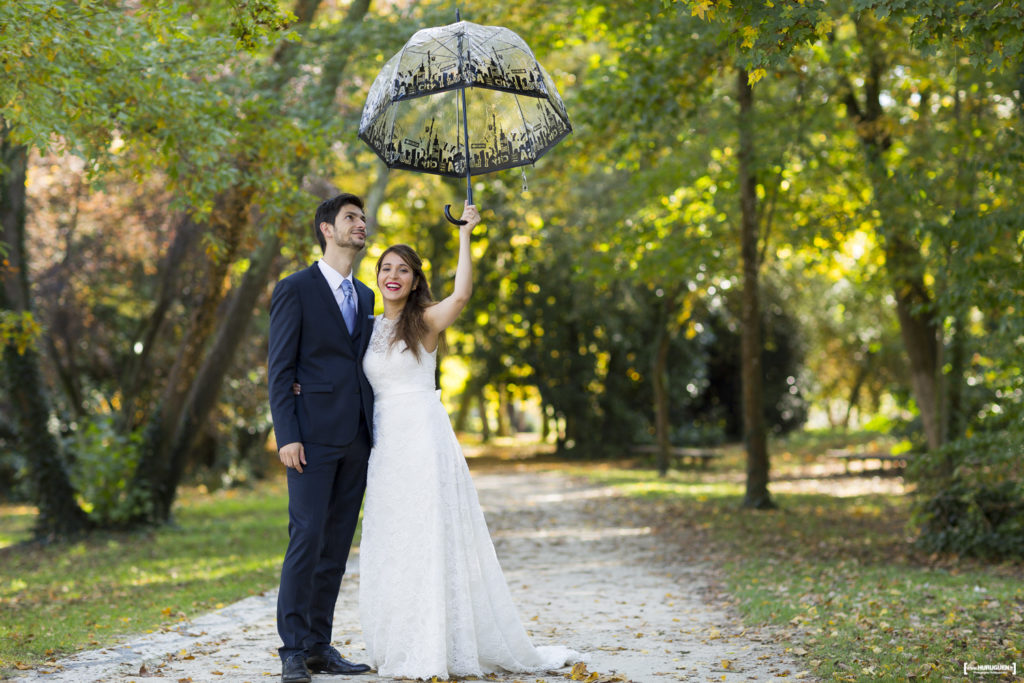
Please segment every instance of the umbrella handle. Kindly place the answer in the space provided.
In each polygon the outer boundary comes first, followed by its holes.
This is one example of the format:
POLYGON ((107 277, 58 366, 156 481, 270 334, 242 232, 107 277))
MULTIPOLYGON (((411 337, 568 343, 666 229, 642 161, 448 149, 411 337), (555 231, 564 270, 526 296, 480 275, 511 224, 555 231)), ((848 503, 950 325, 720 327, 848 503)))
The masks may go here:
POLYGON ((448 221, 455 225, 462 226, 460 225, 464 225, 469 221, 454 218, 450 211, 451 204, 446 204, 444 208, 445 217, 446 217, 448 221))

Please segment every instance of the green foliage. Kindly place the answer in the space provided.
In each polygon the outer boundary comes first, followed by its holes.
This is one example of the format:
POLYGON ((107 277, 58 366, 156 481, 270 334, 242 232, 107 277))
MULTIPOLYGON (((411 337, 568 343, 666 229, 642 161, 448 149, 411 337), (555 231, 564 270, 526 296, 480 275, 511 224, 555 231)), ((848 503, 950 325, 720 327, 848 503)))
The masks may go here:
POLYGON ((267 46, 271 37, 289 26, 296 18, 294 14, 279 7, 278 0, 232 0, 231 4, 235 13, 232 28, 240 47, 249 50, 253 50, 260 46, 267 46))
POLYGON ((990 558, 1024 558, 1024 478, 1020 466, 1024 451, 1024 431, 1020 428, 1024 414, 1009 415, 1010 425, 996 419, 988 431, 969 435, 952 442, 937 452, 924 455, 914 461, 908 475, 919 485, 914 521, 920 532, 914 543, 926 551, 990 558))
MULTIPOLYGON (((850 3, 682 0, 678 2, 586 3, 556 0, 463 5, 464 17, 520 31, 555 78, 573 119, 574 133, 527 172, 531 190, 523 193, 519 170, 474 179, 489 224, 478 240, 477 294, 452 334, 456 351, 469 358, 472 382, 535 395, 569 427, 564 441, 609 448, 649 437, 656 339, 670 337, 669 398, 676 439, 722 438, 724 396, 737 396, 736 364, 712 356, 735 345, 735 316, 723 315, 713 340, 710 310, 738 289, 735 66, 745 66, 756 79, 757 186, 763 231, 760 253, 781 333, 766 355, 771 408, 794 376, 797 393, 838 424, 876 413, 887 404, 912 411, 910 380, 884 249, 886 235, 900 234, 920 248, 914 270, 927 289, 926 312, 940 322, 948 356, 943 381, 964 388, 951 436, 983 432, 980 416, 1020 404, 1024 252, 1019 214, 1023 144, 1019 129, 1019 73, 1017 6, 1010 2, 983 13, 978 3, 867 0, 850 3), (878 65, 881 115, 871 125, 885 136, 885 178, 873 185, 853 105, 864 102, 864 76, 878 65), (705 396, 718 407, 701 412, 705 396)), ((434 282, 444 283, 454 264, 452 233, 438 219, 437 206, 461 193, 461 185, 397 172, 375 183, 382 170, 355 133, 366 90, 381 65, 419 27, 451 21, 451 2, 387 3, 350 23, 344 3, 321 3, 314 20, 285 31, 292 18, 271 0, 145 2, 130 11, 115 3, 29 0, 0 3, 0 113, 18 141, 82 157, 38 156, 32 160, 29 245, 48 384, 64 428, 79 414, 116 414, 125 436, 152 417, 188 333, 191 313, 238 285, 250 265, 251 249, 273 236, 281 239, 281 269, 295 268, 311 254, 307 214, 330 187, 383 196, 373 248, 399 239, 427 253, 434 282), (170 269, 163 262, 168 246, 189 225, 200 235, 170 269)), ((263 365, 267 285, 251 340, 237 353, 213 418, 217 453, 198 452, 189 473, 223 479, 259 473, 258 444, 266 428, 263 365)), ((8 337, 28 330, 19 320, 5 324, 8 337)))
POLYGON ((852 17, 906 24, 910 29, 909 37, 912 45, 926 55, 935 54, 941 45, 952 45, 961 50, 970 61, 991 71, 1017 67, 1024 49, 1024 38, 1019 30, 1024 18, 1024 11, 1018 3, 990 3, 984 0, 933 0, 923 3, 900 0, 856 0, 850 3, 811 2, 807 1, 737 0, 718 2, 711 0, 661 0, 666 8, 676 7, 719 28, 718 43, 736 48, 755 82, 763 78, 766 72, 780 66, 800 47, 833 38, 839 13, 848 13, 852 17))
POLYGON ((27 311, 0 310, 0 346, 12 345, 19 354, 24 354, 27 348, 35 348, 42 334, 42 329, 31 312, 27 311))
POLYGON ((179 201, 199 214, 205 213, 216 194, 245 180, 233 166, 240 147, 252 142, 242 121, 273 131, 280 127, 245 109, 258 105, 251 79, 259 51, 271 49, 294 16, 278 7, 276 0, 205 2, 200 13, 186 0, 169 3, 144 3, 132 11, 101 1, 28 0, 0 3, 0 113, 9 128, 12 141, 44 150, 68 151, 87 159, 86 172, 98 178, 110 169, 126 164, 135 175, 162 173, 180 190, 179 201))
POLYGON ((176 524, 143 533, 98 533, 83 541, 24 545, 0 549, 0 606, 5 616, 0 622, 0 675, 9 673, 15 665, 32 666, 88 648, 122 641, 125 633, 143 633, 174 625, 221 606, 267 590, 276 584, 287 539, 287 493, 282 478, 250 490, 234 489, 209 495, 193 489, 184 492, 175 512, 176 524))
POLYGON ((27 501, 31 499, 31 493, 29 489, 27 473, 28 469, 28 462, 24 455, 17 451, 14 440, 5 436, 4 438, 0 438, 0 500, 9 501, 27 501))
MULTIPOLYGON (((635 500, 629 504, 632 525, 656 524, 666 552, 689 557, 697 547, 724 575, 728 591, 747 626, 771 624, 790 654, 820 680, 873 681, 961 679, 963 662, 996 662, 1020 659, 1020 616, 1014 609, 1024 597, 1020 563, 993 564, 969 559, 928 558, 905 541, 912 508, 910 496, 880 495, 837 496, 818 493, 791 492, 774 495, 784 512, 751 512, 740 509, 741 487, 694 472, 672 472, 666 477, 633 468, 576 469, 577 473, 614 486, 635 500)), ((819 491, 837 483, 835 479, 814 479, 819 491)))
POLYGON ((139 512, 140 499, 130 488, 131 479, 138 461, 141 435, 135 431, 126 435, 120 431, 113 417, 108 415, 100 415, 79 423, 76 430, 66 440, 67 449, 76 455, 70 470, 71 480, 76 491, 83 501, 83 507, 93 521, 102 527, 117 527, 127 522, 139 512))
MULTIPOLYGON (((673 400, 682 403, 685 417, 677 422, 683 424, 693 421, 698 425, 717 426, 720 430, 720 438, 737 441, 743 438, 741 389, 739 315, 740 300, 737 292, 730 292, 728 296, 714 298, 711 309, 696 322, 707 331, 697 337, 701 341, 700 356, 702 367, 688 377, 697 387, 692 396, 674 396, 673 400)), ((763 294, 762 326, 764 337, 761 364, 764 369, 763 412, 768 430, 776 434, 784 434, 802 426, 806 420, 808 407, 806 400, 801 394, 803 353, 799 330, 793 317, 783 308, 784 302, 767 287, 763 294)))
POLYGON ((991 558, 1024 558, 1024 485, 1017 479, 995 484, 969 484, 963 481, 955 481, 940 492, 922 502, 914 518, 921 531, 915 543, 925 551, 991 558))

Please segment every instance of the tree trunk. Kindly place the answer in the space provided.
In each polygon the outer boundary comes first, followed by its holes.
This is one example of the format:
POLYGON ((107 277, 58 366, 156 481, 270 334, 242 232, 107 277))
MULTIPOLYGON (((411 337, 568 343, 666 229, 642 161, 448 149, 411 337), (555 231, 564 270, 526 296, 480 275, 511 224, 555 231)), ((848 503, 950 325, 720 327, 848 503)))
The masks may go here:
MULTIPOLYGON (((167 455, 170 462, 171 481, 179 482, 185 470, 189 452, 196 440, 203 432, 210 415, 216 406, 222 385, 237 349, 243 340, 258 299, 264 291, 271 272, 281 264, 277 257, 280 241, 275 230, 270 232, 263 244, 253 256, 249 268, 236 288, 212 345, 191 385, 189 396, 175 432, 172 444, 167 455)), ((159 510, 160 519, 169 519, 175 492, 173 488, 168 494, 160 499, 164 507, 159 510)))
POLYGON ((923 260, 918 248, 898 234, 889 234, 885 240, 886 265, 890 279, 893 284, 901 336, 909 358, 913 391, 922 420, 922 427, 930 450, 937 450, 943 443, 939 413, 940 400, 939 383, 939 329, 934 317, 934 303, 924 282, 923 260))
POLYGON ((669 435, 670 429, 668 379, 668 362, 671 340, 668 329, 669 303, 667 296, 662 299, 657 321, 657 328, 652 365, 652 388, 654 408, 656 445, 657 443, 656 466, 660 476, 665 476, 669 468, 669 450, 671 446, 669 435))
POLYGON ((456 433, 463 433, 466 431, 471 403, 473 395, 469 390, 469 385, 468 381, 459 398, 459 406, 453 421, 453 428, 456 433))
POLYGON ((508 394, 506 382, 503 381, 498 383, 495 387, 498 399, 497 414, 497 435, 501 437, 508 437, 512 435, 508 417, 509 413, 508 408, 508 394))
MULTIPOLYGON (((87 530, 91 525, 84 511, 78 506, 58 442, 48 428, 51 413, 37 351, 30 345, 21 351, 15 341, 4 339, 3 344, 3 365, 8 395, 19 436, 18 443, 29 464, 34 496, 39 512, 35 527, 36 537, 67 537, 87 530)), ((10 143, 5 123, 0 119, 0 239, 6 253, 0 269, 0 313, 21 315, 31 312, 27 256, 25 245, 27 147, 10 143)))
POLYGON ((857 26, 862 45, 869 54, 869 67, 864 79, 864 106, 855 97, 853 86, 847 83, 844 99, 848 115, 861 142, 878 212, 884 218, 880 230, 889 280, 894 291, 901 336, 910 364, 912 389, 921 417, 924 434, 930 450, 938 449, 943 442, 939 412, 941 400, 939 389, 939 329, 934 316, 934 301, 925 283, 925 266, 920 247, 908 236, 911 217, 902 218, 900 197, 891 197, 893 183, 883 154, 893 143, 884 119, 881 80, 886 65, 875 40, 863 25, 857 26))
POLYGON ((483 442, 489 441, 491 437, 491 430, 487 413, 487 403, 482 384, 476 392, 476 398, 478 403, 481 422, 481 437, 483 442))
POLYGON ((946 393, 946 421, 943 435, 946 440, 955 440, 961 438, 965 433, 968 421, 965 411, 964 398, 963 394, 965 382, 967 351, 966 347, 967 335, 967 314, 961 311, 953 320, 949 345, 948 361, 950 370, 947 376, 949 384, 946 393))
MULTIPOLYGON (((226 321, 217 326, 217 313, 224 296, 223 285, 231 260, 248 223, 249 198, 236 190, 220 196, 214 215, 229 253, 211 264, 204 295, 193 316, 176 362, 171 371, 162 399, 145 432, 141 459, 134 478, 134 488, 149 499, 144 512, 136 521, 161 523, 168 520, 192 439, 208 416, 215 400, 202 392, 217 394, 241 334, 253 313, 253 305, 244 305, 247 298, 252 304, 266 281, 249 285, 253 290, 239 294, 231 323, 235 329, 225 329, 226 321), (208 362, 204 361, 207 340, 216 335, 217 341, 212 348, 220 356, 208 362)), ((332 60, 332 68, 326 70, 319 89, 322 95, 330 94, 332 99, 350 53, 348 45, 342 45, 332 60)), ((345 22, 349 29, 363 20, 369 6, 369 0, 358 0, 350 6, 345 22)), ((308 25, 320 3, 313 0, 302 0, 296 7, 299 22, 308 25)), ((286 45, 275 53, 272 67, 285 72, 293 72, 283 66, 292 65, 293 50, 286 45)), ((289 79, 279 75, 274 83, 280 90, 289 79)), ((304 170, 297 172, 301 179, 304 170)))
MULTIPOLYGON (((969 419, 965 413, 964 396, 969 336, 968 327, 969 313, 961 304, 951 314, 951 325, 948 346, 948 360, 949 372, 941 378, 943 385, 943 400, 940 412, 941 436, 945 442, 961 438, 965 433, 969 419)), ((974 205, 976 186, 969 157, 969 145, 961 143, 962 160, 957 169, 954 222, 974 205)), ((974 130, 977 123, 974 116, 965 112, 960 81, 959 72, 953 90, 955 116, 957 128, 966 131, 974 130)), ((952 262, 959 257, 954 244, 947 244, 946 251, 947 270, 951 271, 952 262)), ((947 458, 947 477, 951 477, 954 469, 950 454, 947 458)), ((947 279, 943 278, 943 287, 951 287, 947 279)), ((939 368, 948 364, 940 359, 939 368)), ((1024 71, 1020 75, 1024 80, 1024 71)))
POLYGON ((133 490, 145 496, 146 501, 140 501, 138 522, 165 522, 175 495, 180 476, 179 467, 172 461, 171 450, 190 396, 194 380, 200 369, 208 341, 216 332, 218 311, 224 296, 224 286, 234 253, 240 243, 246 214, 246 200, 235 192, 224 197, 215 211, 217 230, 227 248, 227 253, 208 263, 208 271, 202 282, 203 292, 192 316, 156 411, 151 418, 144 434, 140 460, 133 479, 133 490))
POLYGON ((741 217, 741 256, 743 279, 741 325, 741 365, 744 435, 747 454, 747 480, 743 508, 768 509, 776 507, 768 491, 769 473, 769 461, 763 405, 762 333, 759 294, 759 262, 756 184, 753 170, 754 152, 753 92, 748 82, 747 70, 740 68, 737 74, 738 122, 739 136, 738 165, 741 217))
MULTIPOLYGON (((942 436, 945 440, 950 441, 963 437, 967 429, 969 419, 965 412, 964 398, 963 394, 965 383, 967 348, 966 350, 967 324, 967 314, 961 310, 953 319, 949 349, 949 358, 948 363, 950 370, 946 378, 947 385, 944 392, 944 396, 942 436)), ((943 475, 949 480, 954 476, 957 464, 955 453, 951 450, 946 453, 943 463, 943 475)))
POLYGON ((69 216, 67 220, 58 219, 54 226, 56 235, 63 241, 63 258, 46 269, 56 285, 44 295, 53 307, 49 312, 49 319, 42 323, 49 333, 45 335, 45 352, 42 359, 56 376, 61 391, 66 399, 66 408, 76 421, 86 417, 80 367, 76 360, 78 351, 76 331, 72 329, 68 307, 75 307, 74 303, 67 300, 68 293, 71 288, 70 279, 72 255, 78 252, 74 239, 77 230, 80 204, 85 194, 85 184, 79 176, 70 191, 63 199, 66 204, 69 216))
POLYGON ((151 312, 133 336, 132 346, 141 344, 140 352, 131 355, 120 381, 122 392, 121 429, 126 432, 134 430, 139 424, 139 397, 147 392, 154 374, 149 365, 151 353, 165 328, 168 314, 181 289, 180 277, 181 265, 187 261, 198 243, 202 227, 187 215, 183 215, 178 222, 171 245, 161 265, 157 297, 151 312))
POLYGON ((861 390, 869 375, 870 370, 869 366, 872 355, 870 351, 866 351, 864 361, 858 366, 853 384, 850 390, 845 413, 841 425, 845 429, 849 429, 853 411, 859 407, 861 390))
POLYGON ((473 404, 476 400, 482 386, 480 378, 484 374, 471 371, 471 375, 464 386, 463 392, 460 397, 459 408, 456 414, 454 428, 456 432, 465 432, 469 430, 469 420, 473 404))
POLYGON ((0 439, 9 441, 13 441, 17 438, 17 433, 13 424, 8 421, 7 416, 0 414, 0 439))
POLYGON ((512 385, 506 384, 506 406, 511 436, 516 436, 522 429, 521 417, 517 408, 514 391, 512 385))

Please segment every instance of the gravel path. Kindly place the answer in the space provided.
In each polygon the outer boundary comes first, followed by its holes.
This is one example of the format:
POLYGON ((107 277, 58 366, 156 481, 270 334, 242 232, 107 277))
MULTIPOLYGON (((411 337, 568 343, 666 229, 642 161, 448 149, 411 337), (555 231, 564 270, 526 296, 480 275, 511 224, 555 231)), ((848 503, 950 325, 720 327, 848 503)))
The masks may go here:
MULTIPOLYGON (((623 521, 637 518, 611 489, 569 479, 555 472, 474 472, 474 478, 513 597, 536 644, 564 644, 586 653, 588 671, 599 674, 590 681, 649 683, 668 681, 766 681, 813 680, 766 632, 743 628, 715 587, 714 570, 700 559, 701 549, 670 548, 644 523, 623 521)), ((66 682, 172 680, 180 683, 217 681, 250 682, 280 680, 275 616, 276 592, 269 591, 204 616, 167 632, 148 635, 114 648, 79 653, 45 673, 41 670, 17 678, 17 682, 58 681, 66 682)), ((335 646, 349 658, 361 662, 365 653, 358 623, 357 601, 358 555, 354 552, 338 603, 335 625, 335 646)), ((568 667, 555 673, 488 677, 509 683, 550 683, 568 680, 568 667)), ((385 680, 372 674, 349 678, 367 683, 385 680)), ((344 677, 314 676, 314 681, 349 680, 344 677)))

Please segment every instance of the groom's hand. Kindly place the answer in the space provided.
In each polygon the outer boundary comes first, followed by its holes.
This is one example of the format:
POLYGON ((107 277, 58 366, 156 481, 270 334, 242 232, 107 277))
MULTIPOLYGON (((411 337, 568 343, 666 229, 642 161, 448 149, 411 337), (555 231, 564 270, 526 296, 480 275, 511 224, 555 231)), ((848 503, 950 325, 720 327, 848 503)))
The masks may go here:
POLYGON ((292 442, 284 446, 279 449, 279 457, 281 461, 286 467, 295 469, 302 474, 302 466, 307 464, 306 461, 303 446, 301 442, 292 442))

